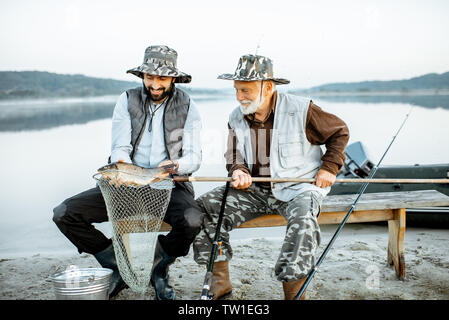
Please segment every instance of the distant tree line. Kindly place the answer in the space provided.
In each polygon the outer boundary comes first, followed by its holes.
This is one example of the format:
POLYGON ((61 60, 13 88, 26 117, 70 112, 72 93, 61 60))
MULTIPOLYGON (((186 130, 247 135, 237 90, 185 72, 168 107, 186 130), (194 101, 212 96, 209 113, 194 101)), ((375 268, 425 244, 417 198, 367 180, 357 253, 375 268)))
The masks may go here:
POLYGON ((415 90, 449 90, 449 72, 441 74, 432 73, 404 80, 380 81, 369 81, 346 83, 334 83, 326 84, 310 88, 311 89, 293 90, 291 92, 299 92, 303 91, 312 92, 358 92, 362 93, 367 92, 385 92, 392 91, 407 92, 415 90))
MULTIPOLYGON (((38 98, 59 97, 83 97, 107 95, 117 95, 128 89, 141 85, 141 82, 126 81, 89 77, 82 75, 68 75, 37 71, 4 71, 0 73, 0 99, 38 98)), ((310 92, 361 92, 400 91, 405 92, 422 89, 443 90, 449 90, 449 72, 441 74, 428 74, 406 80, 382 81, 369 81, 349 83, 335 83, 327 84, 307 89, 295 89, 289 91, 293 93, 310 92)), ((191 94, 202 95, 214 95, 229 94, 228 90, 224 90, 204 88, 192 88, 184 85, 178 86, 191 94)))
MULTIPOLYGON (((130 88, 140 86, 141 82, 126 81, 89 77, 82 75, 68 75, 37 71, 4 71, 0 73, 0 99, 37 98, 60 97, 83 97, 107 95, 117 95, 130 88)), ((191 94, 218 94, 223 93, 222 90, 190 88, 182 85, 178 86, 191 94)))
POLYGON ((124 81, 89 77, 81 75, 67 75, 36 71, 26 71, 20 72, 8 71, 0 72, 0 99, 19 98, 36 98, 59 97, 81 97, 118 94, 129 88, 137 87, 139 82, 124 81))

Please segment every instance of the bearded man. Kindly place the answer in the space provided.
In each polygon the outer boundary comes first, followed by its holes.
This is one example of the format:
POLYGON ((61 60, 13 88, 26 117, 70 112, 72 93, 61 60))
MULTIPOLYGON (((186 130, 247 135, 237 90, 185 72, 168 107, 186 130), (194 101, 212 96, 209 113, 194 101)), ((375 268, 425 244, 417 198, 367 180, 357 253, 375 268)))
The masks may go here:
MULTIPOLYGON (((148 168, 174 164, 175 168, 170 174, 189 175, 199 169, 201 158, 200 135, 201 122, 199 113, 194 103, 187 93, 175 87, 175 83, 190 83, 191 76, 178 70, 176 66, 177 52, 166 46, 151 46, 146 49, 142 65, 126 71, 141 78, 143 82, 142 87, 128 90, 120 96, 115 107, 112 119, 112 144, 110 162, 124 161, 148 168)), ((127 287, 119 273, 111 239, 107 238, 91 224, 108 221, 104 199, 98 186, 69 198, 55 208, 53 220, 66 237, 77 247, 80 253, 85 252, 92 254, 102 266, 113 270, 109 296, 113 297, 127 287)), ((171 300, 175 298, 175 291, 169 284, 168 268, 178 257, 187 255, 191 244, 200 230, 203 214, 195 202, 193 186, 190 182, 176 183, 171 194, 171 198, 164 219, 173 229, 166 235, 159 235, 156 245, 151 282, 155 289, 157 300, 171 300)))
MULTIPOLYGON (((211 299, 218 299, 231 293, 232 287, 229 276, 229 262, 233 254, 229 239, 229 232, 243 223, 260 215, 278 213, 285 217, 287 224, 285 237, 275 267, 275 274, 278 280, 282 282, 285 299, 289 300, 295 297, 315 263, 315 252, 320 243, 320 230, 317 219, 322 201, 329 191, 345 161, 345 150, 349 137, 349 132, 345 123, 337 117, 324 111, 307 98, 277 92, 276 85, 288 84, 289 80, 273 77, 273 65, 269 58, 256 55, 245 55, 240 58, 235 74, 221 74, 218 79, 233 80, 237 99, 240 104, 229 116, 228 146, 225 155, 228 171, 233 180, 229 189, 220 233, 221 243, 220 252, 213 267, 213 276, 210 291, 211 299), (252 183, 253 176, 280 178, 316 178, 316 183, 252 183), (325 145, 327 152, 323 155, 320 145, 325 145)), ((207 264, 212 246, 224 190, 224 185, 202 195, 197 201, 205 215, 202 229, 193 243, 194 258, 198 264, 207 264)))

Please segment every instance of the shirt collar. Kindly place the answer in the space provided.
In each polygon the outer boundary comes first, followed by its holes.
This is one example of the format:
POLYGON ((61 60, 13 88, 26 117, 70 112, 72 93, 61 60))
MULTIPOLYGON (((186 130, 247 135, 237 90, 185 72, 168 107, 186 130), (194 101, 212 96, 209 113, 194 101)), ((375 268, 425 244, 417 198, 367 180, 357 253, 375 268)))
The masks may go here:
POLYGON ((168 99, 169 98, 165 99, 162 103, 155 103, 154 101, 150 100, 150 103, 153 110, 159 107, 159 106, 161 107, 167 103, 168 99))

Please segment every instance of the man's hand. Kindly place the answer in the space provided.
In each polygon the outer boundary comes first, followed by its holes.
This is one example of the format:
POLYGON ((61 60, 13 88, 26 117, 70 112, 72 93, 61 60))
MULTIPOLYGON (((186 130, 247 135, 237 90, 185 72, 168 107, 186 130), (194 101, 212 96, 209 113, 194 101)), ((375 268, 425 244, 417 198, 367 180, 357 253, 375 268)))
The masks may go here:
POLYGON ((160 175, 163 177, 168 177, 169 174, 176 174, 178 170, 179 166, 179 164, 177 161, 169 160, 164 160, 157 166, 160 167, 173 164, 176 166, 172 169, 167 170, 166 173, 160 175))
POLYGON ((323 169, 320 169, 315 176, 316 180, 314 183, 317 186, 321 188, 324 188, 332 186, 335 183, 336 177, 337 176, 323 169))
POLYGON ((236 189, 240 189, 240 190, 249 188, 252 182, 252 179, 250 175, 241 170, 237 169, 238 170, 233 171, 232 177, 233 181, 232 180, 231 186, 235 188, 236 189))

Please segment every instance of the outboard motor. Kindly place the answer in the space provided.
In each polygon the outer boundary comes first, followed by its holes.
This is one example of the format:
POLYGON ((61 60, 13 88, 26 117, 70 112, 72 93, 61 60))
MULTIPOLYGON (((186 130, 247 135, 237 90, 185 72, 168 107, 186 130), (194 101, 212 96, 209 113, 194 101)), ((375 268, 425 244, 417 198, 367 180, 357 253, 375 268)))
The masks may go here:
POLYGON ((346 177, 351 176, 363 178, 369 176, 370 172, 374 166, 374 163, 369 160, 363 144, 359 141, 351 144, 347 146, 346 151, 346 160, 341 174, 346 177))

